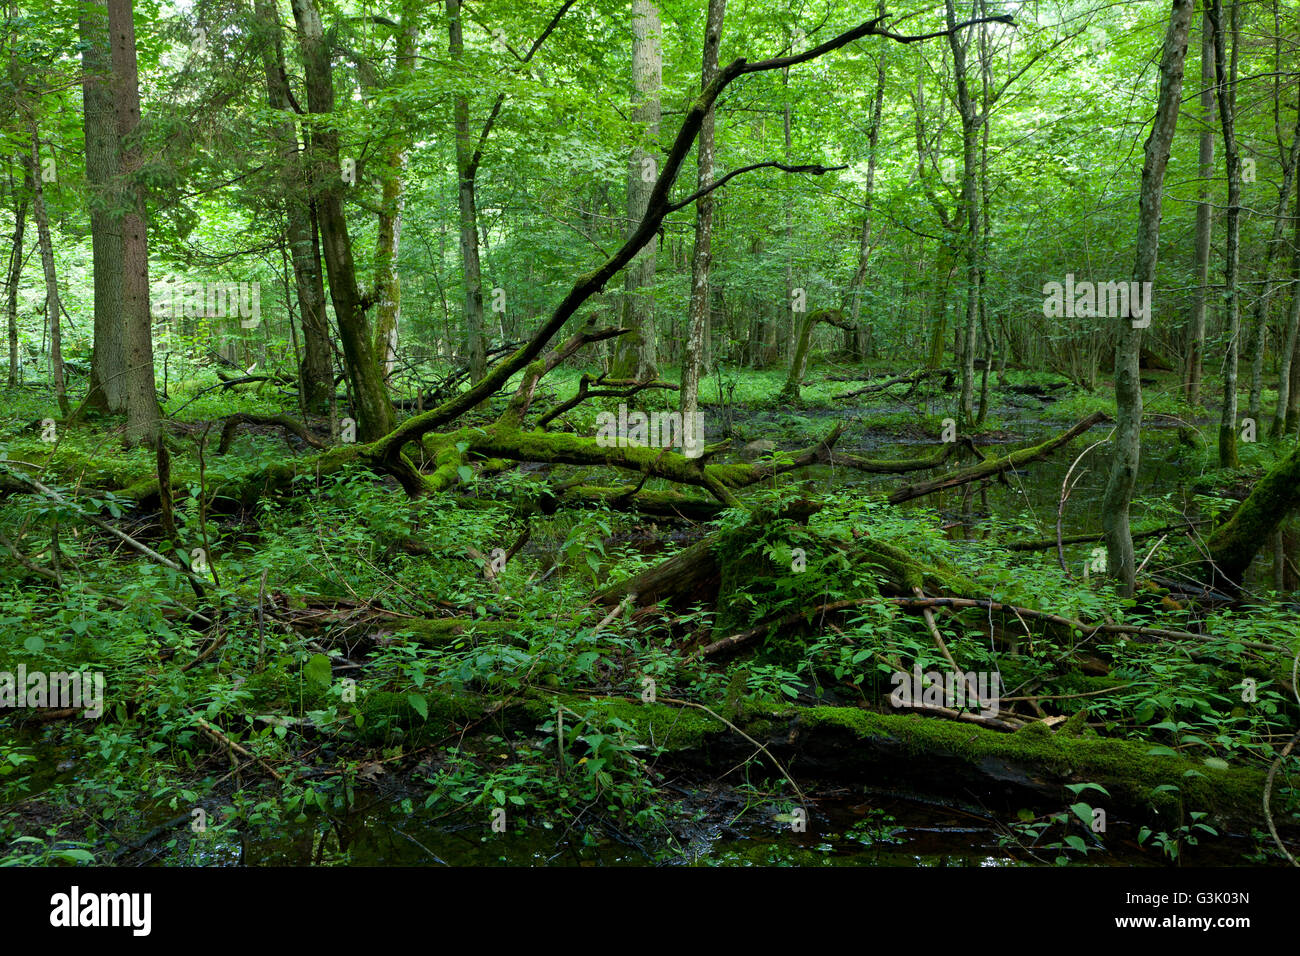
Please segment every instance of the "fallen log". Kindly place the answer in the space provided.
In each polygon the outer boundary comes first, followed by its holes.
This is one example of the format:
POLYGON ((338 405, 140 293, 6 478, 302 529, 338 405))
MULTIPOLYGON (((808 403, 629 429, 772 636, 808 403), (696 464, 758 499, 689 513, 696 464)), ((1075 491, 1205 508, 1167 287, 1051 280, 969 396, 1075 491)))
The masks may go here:
MULTIPOLYGON (((1059 544, 1068 545, 1100 541, 1104 540, 1104 532, 1095 532, 1064 536, 1059 541, 1055 538, 1013 541, 1003 543, 997 546, 1009 551, 1027 551, 1048 550, 1054 548, 1059 544)), ((1190 530, 1203 523, 1196 521, 1186 521, 1167 525, 1156 528, 1133 532, 1131 537, 1134 541, 1160 535, 1190 530)))
POLYGON ((837 401, 883 390, 898 384, 909 384, 916 385, 923 381, 952 374, 950 370, 942 369, 924 369, 904 375, 894 377, 882 382, 871 383, 863 387, 840 394, 835 397, 837 401))
POLYGON ((305 425, 286 415, 277 415, 265 416, 241 412, 230 415, 224 420, 217 451, 218 455, 225 455, 233 443, 237 431, 240 425, 256 425, 276 427, 287 433, 291 433, 308 445, 319 450, 323 450, 329 447, 326 443, 308 430, 305 425))
POLYGON ((829 458, 828 464, 847 467, 867 473, 882 474, 899 474, 935 468, 947 461, 959 443, 945 443, 942 449, 934 455, 925 458, 907 459, 869 459, 849 453, 832 452, 829 458))
POLYGON ((943 477, 906 486, 892 493, 887 500, 892 504, 897 504, 938 491, 993 477, 1031 462, 1045 458, 1057 449, 1108 418, 1104 413, 1096 412, 1072 426, 1069 430, 1045 442, 996 458, 991 457, 970 467, 958 470, 943 477))
MULTIPOLYGON (((730 767, 755 759, 755 742, 797 778, 869 781, 890 780, 892 785, 964 799, 976 798, 982 806, 1013 813, 1029 805, 1057 811, 1070 802, 1067 784, 1089 782, 1106 787, 1109 813, 1147 822, 1177 819, 1185 807, 1194 805, 1222 823, 1248 825, 1260 821, 1266 771, 1256 766, 1211 767, 1192 757, 1149 755, 1150 743, 1051 730, 1043 721, 1032 721, 1014 733, 911 713, 879 713, 851 706, 790 707, 779 711, 729 715, 732 725, 665 704, 592 696, 568 698, 570 708, 621 720, 638 740, 653 740, 669 751, 674 762, 711 767, 730 767)), ((1286 810, 1296 806, 1293 794, 1286 810)))

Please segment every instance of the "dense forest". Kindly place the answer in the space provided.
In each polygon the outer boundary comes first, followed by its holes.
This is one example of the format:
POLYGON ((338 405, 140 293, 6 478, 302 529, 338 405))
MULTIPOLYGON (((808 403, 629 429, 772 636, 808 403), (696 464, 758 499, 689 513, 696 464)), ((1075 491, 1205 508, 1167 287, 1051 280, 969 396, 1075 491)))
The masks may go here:
POLYGON ((380 0, 3 0, 0 67, 0 239, 7 342, 0 355, 0 862, 11 865, 956 865, 1293 866, 1300 850, 1300 3, 1295 0, 380 0))

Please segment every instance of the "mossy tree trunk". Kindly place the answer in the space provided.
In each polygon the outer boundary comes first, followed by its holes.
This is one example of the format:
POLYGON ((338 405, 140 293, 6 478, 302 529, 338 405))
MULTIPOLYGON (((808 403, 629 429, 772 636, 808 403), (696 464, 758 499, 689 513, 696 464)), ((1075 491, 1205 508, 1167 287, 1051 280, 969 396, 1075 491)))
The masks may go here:
POLYGON ((1256 484, 1250 495, 1210 537, 1207 543, 1209 554, 1209 573, 1214 584, 1237 588, 1255 555, 1290 512, 1300 504, 1300 445, 1256 484))
MULTIPOLYGON (((1118 581, 1121 594, 1132 597, 1135 587, 1136 564, 1129 522, 1129 507, 1136 483, 1141 451, 1140 433, 1143 404, 1140 380, 1141 328, 1133 314, 1134 303, 1130 302, 1129 313, 1116 316, 1115 384, 1117 408, 1117 423, 1111 472, 1102 503, 1102 521, 1106 536, 1108 573, 1118 581)), ((1139 284, 1155 282, 1164 178, 1174 135, 1184 75, 1184 63, 1193 6, 1192 0, 1174 0, 1164 41, 1160 70, 1160 89, 1154 124, 1143 149, 1145 154, 1139 200, 1139 219, 1134 280, 1139 284)), ((1150 321, 1153 305, 1148 296, 1146 322, 1150 321)))
POLYGON ((46 319, 49 327, 51 372, 56 399, 62 415, 66 418, 71 412, 67 396, 62 351, 61 314, 61 299, 59 291, 47 210, 42 185, 38 133, 33 125, 30 141, 30 152, 26 159, 26 176, 32 187, 33 218, 37 227, 38 241, 46 292, 46 319))
POLYGON ((127 417, 126 438, 127 444, 153 446, 158 437, 160 411, 157 399, 154 369, 148 264, 146 186, 141 176, 144 159, 138 133, 141 119, 137 61, 132 0, 107 0, 118 142, 122 144, 120 170, 126 184, 127 204, 121 223, 123 263, 122 303, 122 340, 125 354, 126 408, 127 417))
POLYGON ((269 107, 284 113, 286 118, 272 129, 283 165, 282 189, 286 216, 285 237, 288 243, 303 338, 303 350, 298 369, 299 402, 304 414, 321 413, 334 393, 333 362, 327 317, 320 245, 303 164, 300 158, 300 143, 293 119, 292 106, 287 83, 280 23, 274 0, 255 0, 255 11, 267 36, 262 55, 269 107))
POLYGON ((1239 463, 1237 448, 1237 386, 1239 359, 1240 304, 1239 285, 1239 259, 1241 204, 1241 160, 1235 132, 1236 67, 1239 48, 1238 5, 1235 1, 1232 7, 1233 50, 1230 65, 1225 54, 1227 44, 1221 0, 1211 0, 1209 14, 1213 31, 1218 79, 1217 94, 1224 142, 1228 189, 1225 264, 1224 268, 1226 353, 1223 380, 1223 397, 1219 436, 1219 458, 1221 467, 1237 467, 1239 463))
MULTIPOLYGON (((335 309, 347 374, 356 411, 359 437, 364 440, 378 439, 393 429, 394 411, 385 386, 383 373, 374 348, 374 340, 357 280, 352 247, 342 201, 343 181, 338 130, 325 123, 316 126, 311 136, 311 182, 316 199, 326 267, 329 275, 330 295, 335 309)), ((335 107, 329 48, 315 0, 293 0, 292 7, 298 31, 309 112, 329 117, 335 107)))
MULTIPOLYGON (((8 351, 9 357, 8 384, 11 388, 17 386, 19 366, 17 308, 18 285, 22 269, 26 215, 31 185, 27 180, 22 190, 14 190, 14 224, 13 239, 6 281, 6 309, 8 329, 8 351)), ((24 169, 25 181, 30 177, 30 172, 24 169)))
POLYGON ((1184 382, 1187 403, 1193 406, 1199 405, 1207 311, 1209 263, 1212 234, 1213 207, 1209 200, 1211 180, 1214 174, 1214 145, 1215 75, 1213 30, 1207 10, 1203 15, 1201 29, 1201 81, 1200 104, 1202 126, 1198 138, 1198 186, 1194 250, 1194 268, 1197 284, 1193 295, 1192 316, 1188 329, 1186 366, 1184 382))
MULTIPOLYGON (((694 245, 692 256, 692 281, 689 311, 689 325, 682 371, 680 409, 684 419, 698 410, 698 395, 701 372, 704 365, 710 313, 710 279, 714 197, 710 194, 702 197, 697 204, 694 245)), ((709 0, 703 51, 701 88, 706 88, 718 72, 718 55, 725 14, 726 0, 709 0)), ((704 118, 698 139, 697 156, 697 189, 702 190, 712 184, 715 151, 714 140, 714 112, 711 108, 704 118)))
MULTIPOLYGON (((112 69, 105 0, 88 0, 80 5, 79 34, 82 50, 82 80, 86 183, 92 248, 94 329, 89 390, 84 404, 114 414, 126 411, 126 362, 123 337, 122 295, 123 267, 120 155, 111 85, 112 69)), ((16 328, 11 342, 16 347, 16 328)))

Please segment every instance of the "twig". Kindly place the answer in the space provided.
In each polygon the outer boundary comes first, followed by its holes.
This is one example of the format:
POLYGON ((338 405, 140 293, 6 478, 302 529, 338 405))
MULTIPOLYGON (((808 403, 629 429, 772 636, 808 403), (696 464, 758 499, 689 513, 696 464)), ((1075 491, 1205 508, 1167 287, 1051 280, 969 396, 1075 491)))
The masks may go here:
POLYGON ((265 769, 279 782, 283 784, 285 782, 283 776, 261 758, 253 754, 227 736, 219 729, 202 718, 196 715, 195 720, 198 726, 211 736, 215 740, 230 750, 258 763, 265 769))

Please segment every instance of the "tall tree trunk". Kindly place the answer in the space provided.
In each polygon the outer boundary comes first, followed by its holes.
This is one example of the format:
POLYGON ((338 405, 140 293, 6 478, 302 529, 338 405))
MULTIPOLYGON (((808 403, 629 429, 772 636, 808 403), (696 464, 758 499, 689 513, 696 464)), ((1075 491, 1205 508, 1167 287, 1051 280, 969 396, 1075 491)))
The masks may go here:
MULTIPOLYGON (((1129 314, 1120 314, 1116 320, 1115 382, 1117 405, 1117 423, 1111 472, 1102 505, 1102 520, 1107 549, 1109 573, 1118 580, 1121 593, 1131 597, 1135 589, 1135 558, 1129 523, 1129 507, 1140 463, 1140 429, 1143 405, 1139 373, 1141 330, 1134 327, 1131 297, 1129 314)), ((1146 142, 1139 202, 1139 218, 1134 279, 1138 283, 1154 283, 1158 254, 1164 176, 1175 131, 1183 81, 1183 69, 1193 8, 1192 0, 1174 0, 1160 64, 1160 92, 1152 129, 1146 142)), ((1153 313, 1153 305, 1148 295, 1146 308, 1148 317, 1153 313)))
POLYGON ((18 384, 19 363, 17 309, 17 296, 23 261, 25 227, 28 202, 32 189, 33 174, 29 166, 23 162, 24 184, 22 190, 12 189, 12 176, 10 182, 15 203, 13 239, 6 277, 6 307, 8 334, 8 349, 9 357, 8 384, 11 388, 18 384))
POLYGON ((124 259, 122 221, 124 201, 120 182, 121 164, 112 76, 111 43, 108 29, 106 0, 87 0, 80 4, 79 29, 82 48, 82 86, 88 202, 92 250, 93 292, 93 343, 89 388, 85 404, 114 415, 127 411, 127 369, 123 304, 124 259))
MULTIPOLYGON (((655 0, 632 0, 632 20, 634 35, 632 65, 634 96, 633 120, 644 127, 638 143, 631 152, 628 170, 625 235, 629 235, 645 215, 654 183, 658 175, 658 141, 660 126, 660 92, 662 85, 662 59, 660 14, 655 0)), ((614 370, 615 375, 648 382, 657 377, 657 354, 653 299, 650 292, 655 277, 656 243, 652 241, 643 248, 625 270, 623 305, 623 327, 632 331, 616 340, 614 370)))
MULTIPOLYGON (((784 221, 785 293, 784 303, 780 312, 788 329, 778 333, 778 341, 782 343, 792 342, 791 355, 791 374, 797 372, 800 380, 807 360, 808 341, 804 341, 804 354, 798 360, 800 367, 795 370, 795 353, 805 328, 811 333, 816 326, 804 323, 807 317, 806 289, 804 293, 801 313, 796 313, 793 307, 794 299, 793 256, 794 239, 792 182, 787 178, 782 184, 782 192, 784 221)), ((792 159, 792 108, 789 98, 789 68, 782 70, 783 108, 783 127, 784 161, 788 166, 792 159)))
POLYGON ((1209 200, 1210 181, 1214 174, 1215 51, 1212 24, 1207 10, 1203 15, 1201 29, 1201 89, 1200 93, 1201 127, 1198 139, 1198 178, 1194 254, 1196 285, 1188 334, 1185 376, 1185 392, 1188 405, 1199 405, 1206 329, 1206 308, 1212 231, 1213 207, 1209 200))
MULTIPOLYGON (((978 40, 981 87, 981 111, 983 119, 981 123, 976 183, 981 223, 978 256, 980 300, 978 320, 985 348, 986 361, 981 371, 979 403, 975 426, 982 426, 986 419, 988 408, 988 387, 989 373, 994 363, 994 342, 987 315, 987 298, 984 294, 986 283, 986 262, 991 230, 990 203, 988 184, 988 166, 991 106, 991 64, 988 30, 986 24, 980 24, 978 40)), ((987 16, 987 0, 979 0, 978 11, 981 17, 987 16)))
MULTIPOLYGON (((357 282, 352 249, 342 202, 343 183, 340 164, 338 131, 323 123, 311 135, 312 177, 331 298, 339 329, 345 367, 358 420, 358 439, 365 441, 375 440, 393 430, 394 414, 374 348, 374 341, 357 282)), ((329 50, 326 45, 320 16, 313 0, 291 0, 298 32, 309 111, 320 116, 334 112, 334 97, 329 50)))
POLYGON ((61 305, 48 217, 42 184, 38 132, 32 128, 26 178, 31 182, 33 215, 36 224, 46 292, 46 313, 50 334, 51 375, 60 412, 66 418, 70 413, 66 389, 62 352, 60 318, 61 305))
MULTIPOLYGON (((376 301, 376 350, 386 380, 391 377, 396 365, 401 303, 400 277, 397 268, 404 204, 405 171, 411 124, 406 110, 399 108, 396 119, 398 129, 384 146, 380 178, 381 197, 376 244, 374 288, 373 297, 376 301)), ((408 80, 414 68, 414 51, 419 29, 419 5, 413 0, 405 0, 402 7, 400 28, 397 37, 394 75, 391 86, 398 87, 408 80)))
MULTIPOLYGON (((458 91, 453 98, 453 116, 455 135, 458 195, 459 232, 464 288, 464 307, 467 335, 467 348, 471 381, 478 382, 486 372, 486 329, 484 319, 476 203, 476 179, 472 165, 473 150, 469 129, 469 104, 467 94, 458 91)), ((460 0, 446 0, 449 29, 449 50, 453 61, 463 57, 463 37, 460 0)))
POLYGON ((1235 133, 1236 67, 1239 48, 1238 31, 1238 4, 1234 1, 1232 9, 1232 25, 1233 39, 1231 65, 1227 62, 1221 0, 1211 0, 1209 13, 1214 34, 1216 69, 1218 76, 1217 95, 1224 142, 1228 189, 1227 230, 1225 272, 1225 336, 1227 340, 1223 381, 1223 398, 1219 436, 1219 459, 1222 467, 1237 467, 1239 463, 1237 451, 1237 386, 1240 343, 1239 252, 1241 202, 1241 162, 1235 133))
POLYGON ((286 113, 286 119, 274 127, 273 133, 280 149, 283 173, 281 186, 286 214, 286 235, 289 245, 303 337, 303 352, 298 371, 300 400, 304 413, 321 413, 334 393, 332 351, 326 309, 320 247, 311 211, 310 185, 306 182, 307 174, 299 155, 300 145, 292 116, 278 13, 274 0, 255 0, 255 11, 268 33, 268 42, 262 49, 269 107, 286 113))
POLYGON ((1251 385, 1247 415, 1258 424, 1262 391, 1263 361, 1269 310, 1274 291, 1271 269, 1275 255, 1285 242, 1285 228, 1289 219, 1286 215, 1300 157, 1300 112, 1298 112, 1290 150, 1282 156, 1283 180, 1274 210, 1273 227, 1261 270, 1263 285, 1255 304, 1250 343, 1251 369, 1251 385))
MULTIPOLYGON (((862 321, 862 298, 865 286, 865 279, 872 247, 871 243, 873 222, 874 184, 877 161, 877 151, 885 88, 884 56, 878 56, 876 83, 867 140, 868 157, 863 200, 863 212, 857 264, 849 289, 849 300, 851 329, 846 331, 846 344, 851 357, 855 359, 864 359, 866 338, 862 321)), ((883 3, 877 7, 878 14, 883 14, 883 3)))
POLYGON ((964 426, 974 425, 974 378, 981 289, 980 253, 981 245, 981 209, 978 185, 978 136, 980 124, 984 121, 970 95, 967 74, 966 56, 968 41, 959 38, 954 0, 945 0, 949 44, 953 55, 954 79, 962 130, 963 166, 961 201, 965 215, 966 305, 962 335, 960 417, 964 426))
POLYGON ((1296 190, 1292 220, 1293 228, 1290 269, 1291 289, 1291 299, 1284 345, 1281 352, 1277 403, 1270 432, 1274 438, 1293 433, 1300 418, 1300 190, 1296 190))
POLYGON ((108 15, 121 172, 126 184, 126 207, 121 220, 123 263, 122 300, 123 338, 126 366, 126 443, 154 445, 158 434, 159 412, 154 374, 148 262, 146 192, 144 183, 139 177, 142 160, 139 142, 140 108, 132 0, 108 0, 108 15))
MULTIPOLYGON (((711 242, 715 196, 709 193, 696 203, 695 237, 692 258, 692 280, 689 310, 690 322, 683 362, 680 409, 684 421, 698 410, 699 384, 709 323, 710 299, 711 242)), ((717 73, 720 42, 725 18, 726 0, 709 0, 703 48, 701 89, 705 89, 717 73)), ((715 111, 710 107, 702 123, 697 145, 697 190, 703 190, 713 182, 715 111)))

